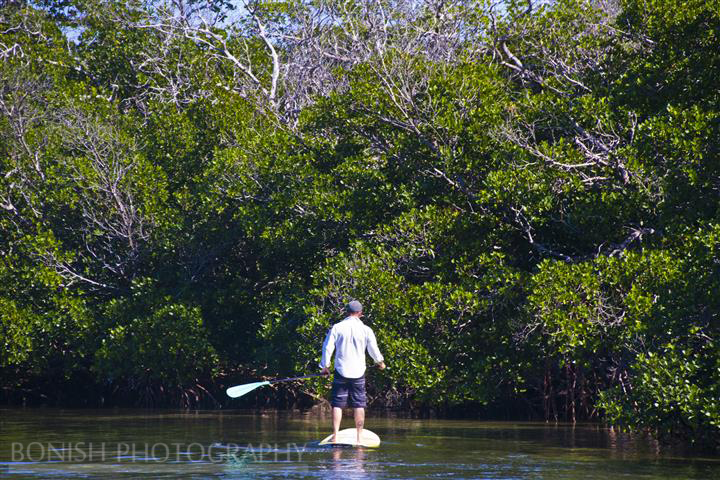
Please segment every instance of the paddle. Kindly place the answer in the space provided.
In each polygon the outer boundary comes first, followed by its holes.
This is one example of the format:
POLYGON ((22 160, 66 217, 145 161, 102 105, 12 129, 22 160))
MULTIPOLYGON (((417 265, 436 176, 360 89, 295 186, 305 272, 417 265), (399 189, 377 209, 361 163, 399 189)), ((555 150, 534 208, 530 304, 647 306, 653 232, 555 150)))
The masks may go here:
POLYGON ((270 380, 267 381, 257 382, 229 387, 226 392, 229 397, 236 398, 244 395, 260 387, 275 383, 299 380, 322 376, 327 376, 328 374, 319 373, 321 374, 313 374, 304 376, 270 380))

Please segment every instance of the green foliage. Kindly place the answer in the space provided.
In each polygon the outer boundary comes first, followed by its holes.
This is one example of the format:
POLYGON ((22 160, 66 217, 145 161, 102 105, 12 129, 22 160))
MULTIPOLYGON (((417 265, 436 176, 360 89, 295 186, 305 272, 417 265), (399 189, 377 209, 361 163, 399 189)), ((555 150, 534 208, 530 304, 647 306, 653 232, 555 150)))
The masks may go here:
POLYGON ((154 298, 157 294, 144 295, 142 283, 137 285, 137 291, 131 299, 110 301, 103 318, 104 332, 95 355, 94 369, 104 381, 126 385, 133 389, 157 385, 169 388, 193 385, 198 382, 198 378, 213 372, 218 362, 216 352, 208 340, 208 335, 198 308, 173 302, 171 297, 154 298))
POLYGON ((716 344, 710 343, 700 347, 680 346, 675 343, 666 345, 657 352, 638 355, 633 366, 633 386, 627 389, 618 386, 601 393, 599 407, 604 408, 610 420, 624 426, 636 429, 652 431, 662 438, 672 440, 681 439, 691 444, 716 445, 720 426, 720 401, 716 393, 720 388, 720 352, 716 344))
MULTIPOLYGON (((655 321, 664 314, 663 305, 673 290, 678 288, 683 280, 682 264, 664 252, 646 251, 613 258, 600 257, 592 261, 571 265, 558 262, 545 262, 540 265, 539 271, 532 279, 528 305, 550 338, 554 348, 563 353, 571 353, 581 358, 586 355, 592 356, 618 348, 622 351, 630 346, 637 349, 636 341, 642 341, 645 332, 654 326, 655 321)), ((663 328, 672 328, 671 324, 663 320, 663 328)))
POLYGON ((622 74, 625 92, 618 92, 624 97, 629 95, 628 101, 649 109, 654 113, 663 110, 667 104, 682 103, 684 107, 696 104, 706 104, 717 109, 719 99, 717 89, 712 87, 716 82, 716 74, 720 60, 717 46, 720 41, 720 5, 717 0, 694 0, 690 1, 660 0, 645 1, 627 0, 622 2, 623 9, 619 22, 653 42, 653 47, 630 60, 630 68, 622 74))
POLYGON ((33 323, 37 322, 37 319, 30 313, 18 307, 16 303, 10 300, 4 298, 0 300, 0 308, 2 321, 3 355, 0 365, 5 367, 10 365, 21 364, 26 361, 32 346, 30 335, 33 323))
MULTIPOLYGON (((624 0, 620 3, 565 0, 541 4, 510 0, 498 6, 415 2, 298 3, 258 2, 256 8, 233 10, 231 2, 190 2, 182 13, 148 2, 59 1, 5 2, 0 9, 0 322, 0 373, 9 402, 44 398, 43 403, 98 402, 197 405, 239 378, 314 371, 323 337, 348 298, 360 298, 390 368, 372 373, 371 397, 378 407, 474 408, 539 417, 571 420, 597 418, 711 447, 718 446, 718 361, 720 177, 719 14, 718 1, 624 0)), ((326 392, 328 382, 317 380, 297 389, 315 397, 326 392)))

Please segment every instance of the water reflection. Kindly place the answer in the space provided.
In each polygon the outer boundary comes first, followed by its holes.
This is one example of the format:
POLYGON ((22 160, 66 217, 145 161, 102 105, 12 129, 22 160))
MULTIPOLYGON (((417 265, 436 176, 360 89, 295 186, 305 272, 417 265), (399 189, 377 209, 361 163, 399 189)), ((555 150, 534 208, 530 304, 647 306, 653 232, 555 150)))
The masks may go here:
POLYGON ((350 448, 336 447, 332 449, 332 464, 331 469, 333 473, 337 474, 335 478, 346 478, 350 479, 359 478, 367 478, 366 473, 365 464, 367 456, 366 450, 362 448, 350 448))

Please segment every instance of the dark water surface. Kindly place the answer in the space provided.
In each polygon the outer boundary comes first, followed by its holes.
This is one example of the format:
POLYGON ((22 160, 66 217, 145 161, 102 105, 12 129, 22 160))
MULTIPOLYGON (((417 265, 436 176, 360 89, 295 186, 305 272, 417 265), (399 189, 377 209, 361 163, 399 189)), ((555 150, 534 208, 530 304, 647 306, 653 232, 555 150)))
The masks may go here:
MULTIPOLYGON (((338 449, 319 447, 315 443, 329 433, 329 417, 317 414, 279 413, 206 412, 182 413, 168 411, 0 409, 0 478, 336 478, 344 480, 402 478, 573 479, 703 479, 720 478, 720 458, 661 448, 651 440, 619 434, 597 425, 591 425, 403 419, 369 415, 365 425, 380 436, 383 442, 379 449, 338 449)), ((350 419, 344 419, 343 428, 352 426, 350 419)))

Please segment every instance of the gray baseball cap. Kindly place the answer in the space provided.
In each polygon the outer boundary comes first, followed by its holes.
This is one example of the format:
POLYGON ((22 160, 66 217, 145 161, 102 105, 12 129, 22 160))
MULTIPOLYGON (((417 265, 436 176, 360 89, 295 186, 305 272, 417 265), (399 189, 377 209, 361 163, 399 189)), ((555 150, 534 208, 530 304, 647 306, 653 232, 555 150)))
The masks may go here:
POLYGON ((361 303, 357 300, 353 300, 346 305, 346 310, 351 313, 356 313, 361 312, 363 308, 361 303))

